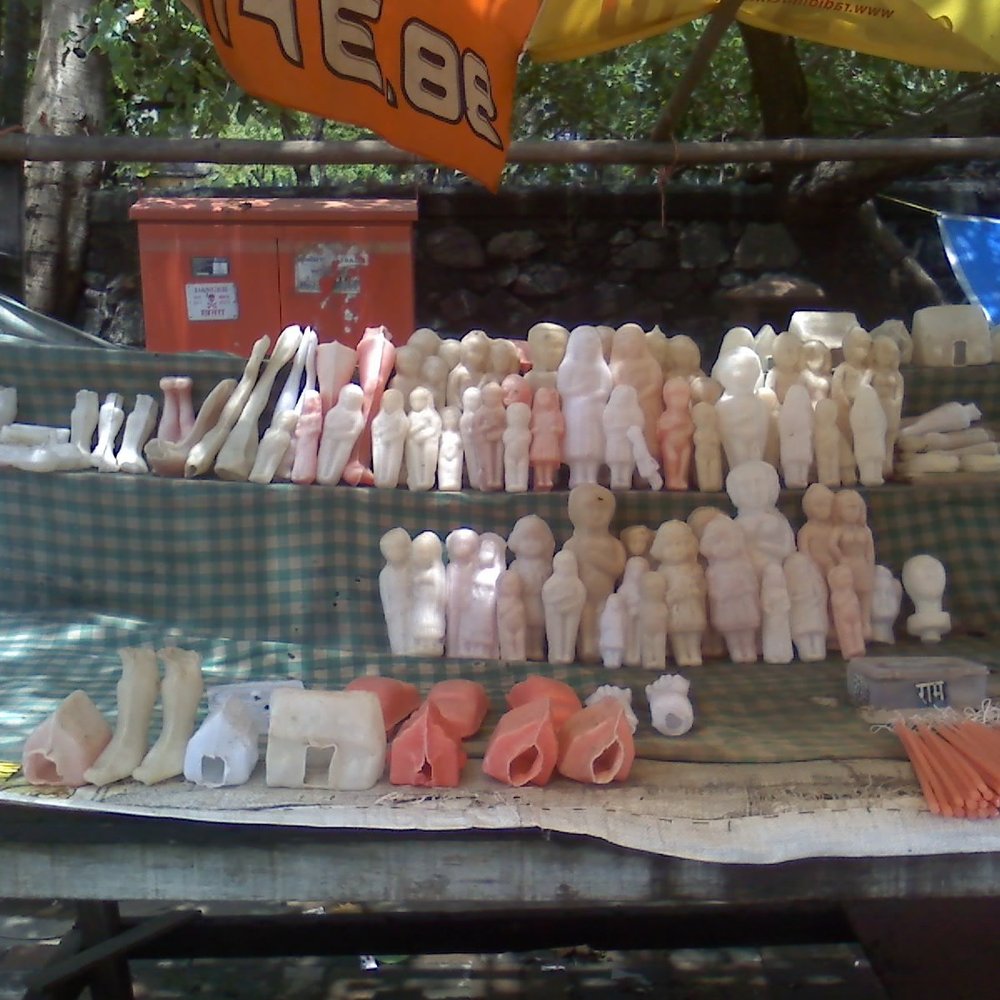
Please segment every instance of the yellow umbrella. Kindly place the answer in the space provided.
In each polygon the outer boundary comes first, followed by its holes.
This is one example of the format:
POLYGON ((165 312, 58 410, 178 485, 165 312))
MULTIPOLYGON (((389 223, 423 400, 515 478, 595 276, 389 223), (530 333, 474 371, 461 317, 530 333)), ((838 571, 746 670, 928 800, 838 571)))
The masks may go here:
MULTIPOLYGON (((1000 0, 743 0, 735 17, 750 26, 812 41, 931 68, 978 72, 1000 73, 1000 0)), ((716 11, 723 0, 545 0, 526 45, 533 58, 542 61, 565 60, 603 51, 659 34, 716 11)))

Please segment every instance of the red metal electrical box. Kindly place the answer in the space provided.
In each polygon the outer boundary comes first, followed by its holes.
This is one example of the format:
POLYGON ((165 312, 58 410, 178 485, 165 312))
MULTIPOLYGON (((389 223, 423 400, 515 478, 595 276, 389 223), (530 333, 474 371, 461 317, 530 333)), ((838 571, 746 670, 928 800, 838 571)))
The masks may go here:
POLYGON ((264 333, 274 338, 287 325, 313 326, 322 342, 336 340, 355 347, 367 326, 386 325, 398 345, 406 341, 414 328, 412 232, 417 213, 414 201, 380 199, 348 200, 190 198, 145 198, 134 204, 130 216, 138 225, 146 346, 151 351, 222 350, 248 356, 252 344, 264 333))

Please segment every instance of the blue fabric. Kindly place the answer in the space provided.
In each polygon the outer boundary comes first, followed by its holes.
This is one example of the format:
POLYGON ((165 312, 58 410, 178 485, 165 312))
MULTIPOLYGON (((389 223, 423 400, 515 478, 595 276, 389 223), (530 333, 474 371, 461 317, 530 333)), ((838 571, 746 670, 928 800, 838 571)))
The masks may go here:
POLYGON ((971 303, 982 305, 992 325, 1000 323, 1000 219, 942 214, 938 216, 939 229, 948 258, 956 277, 971 303))

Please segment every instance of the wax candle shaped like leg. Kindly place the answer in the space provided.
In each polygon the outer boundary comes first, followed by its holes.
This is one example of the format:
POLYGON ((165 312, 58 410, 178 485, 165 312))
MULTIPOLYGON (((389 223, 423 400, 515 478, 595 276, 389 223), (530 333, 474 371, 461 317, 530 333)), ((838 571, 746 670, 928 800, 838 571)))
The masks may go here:
POLYGON ((157 405, 153 397, 145 394, 139 394, 136 398, 135 404, 125 423, 122 444, 116 457, 117 463, 121 471, 132 474, 148 473, 148 467, 141 454, 143 447, 152 433, 156 423, 157 405))
POLYGON ((145 755, 148 745, 148 730, 159 687, 159 676, 155 651, 145 648, 126 648, 118 650, 124 668, 117 686, 118 715, 112 740, 95 762, 84 774, 86 781, 94 785, 103 786, 129 776, 145 755))
POLYGON ((22 761, 25 778, 31 784, 77 787, 86 783, 85 772, 95 761, 111 740, 112 732, 100 712, 85 692, 77 690, 67 697, 57 708, 29 737, 24 746, 22 761))
POLYGON ((70 423, 70 442, 76 446, 82 454, 90 455, 94 444, 94 436, 98 422, 99 410, 99 396, 94 390, 79 390, 76 395, 75 404, 71 414, 70 423))
POLYGON ((201 657, 197 652, 168 647, 159 651, 159 655, 164 664, 165 672, 161 687, 163 719, 161 734, 132 776, 145 784, 154 784, 183 773, 185 750, 193 732, 196 714, 204 689, 201 671, 201 657))
POLYGON ((117 393, 109 393, 101 407, 98 420, 98 439, 91 458, 91 464, 101 472, 117 472, 118 466, 114 452, 114 445, 119 431, 124 420, 123 397, 117 393))
POLYGON ((171 376, 163 376, 158 382, 163 395, 163 405, 156 435, 157 439, 163 442, 174 443, 180 440, 182 436, 180 425, 178 382, 178 378, 171 376))

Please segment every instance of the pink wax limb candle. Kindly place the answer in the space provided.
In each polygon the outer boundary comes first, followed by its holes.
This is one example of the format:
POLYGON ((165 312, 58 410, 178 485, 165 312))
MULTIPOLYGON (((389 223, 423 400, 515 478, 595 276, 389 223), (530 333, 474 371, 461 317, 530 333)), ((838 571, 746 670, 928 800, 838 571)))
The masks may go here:
POLYGON ((558 733, 559 749, 557 769, 560 774, 573 780, 591 784, 607 784, 613 781, 624 782, 629 776, 635 757, 634 740, 625 707, 615 698, 603 698, 569 718, 558 733))
POLYGON ((847 659, 864 655, 866 651, 860 602, 854 588, 853 576, 849 566, 841 564, 833 567, 829 572, 827 577, 830 593, 830 602, 834 627, 842 656, 847 659))
POLYGON ((174 442, 162 440, 158 437, 147 442, 143 450, 148 465, 157 476, 182 477, 185 473, 185 463, 190 451, 218 421, 237 385, 236 379, 225 379, 215 385, 202 404, 190 429, 184 437, 174 442))
POLYGON ((351 380, 357 365, 357 352, 343 344, 335 342, 317 344, 315 355, 316 376, 319 394, 321 398, 323 416, 335 403, 342 388, 351 380))
POLYGON ((541 387, 535 394, 532 406, 531 431, 532 435, 529 456, 533 473, 533 489, 538 492, 551 491, 562 460, 562 444, 565 433, 565 423, 561 410, 559 394, 555 388, 541 387))
POLYGON ((687 379, 678 376, 669 378, 663 385, 663 410, 657 425, 658 451, 660 455, 667 490, 687 490, 690 484, 690 468, 694 445, 695 423, 691 413, 691 396, 690 385, 687 379))
POLYGON ((476 734, 480 729, 489 709, 489 698, 483 685, 477 682, 460 678, 438 682, 432 686, 426 697, 426 704, 433 707, 440 713, 442 724, 459 739, 466 739, 476 734))
POLYGON ((550 700, 541 697, 516 707, 502 715, 490 738, 483 759, 483 773, 505 784, 515 787, 529 785, 544 786, 550 781, 558 760, 558 741, 553 722, 550 700))
POLYGON ((344 481, 350 485, 373 485, 373 474, 371 468, 371 422, 380 405, 381 399, 393 367, 395 352, 388 329, 383 326, 367 328, 359 343, 357 350, 359 381, 364 394, 362 413, 364 420, 362 431, 355 445, 343 476, 344 481))
POLYGON ((164 376, 159 381, 159 386, 163 395, 163 403, 156 435, 159 440, 172 443, 179 441, 182 436, 179 415, 179 404, 177 390, 178 379, 173 376, 164 376))
POLYGON ((291 472, 291 482, 301 485, 313 484, 316 480, 318 453, 323 426, 322 400, 318 391, 306 390, 303 394, 302 408, 292 440, 294 456, 291 472))
POLYGON ((78 787, 88 783, 84 773, 92 766, 111 740, 112 730, 85 691, 78 690, 71 693, 32 733, 25 742, 22 754, 22 763, 25 779, 32 785, 60 785, 68 787, 78 787))
POLYGON ((390 732, 399 724, 419 708, 421 701, 419 692, 415 685, 395 678, 382 676, 361 676, 354 679, 345 686, 344 691, 368 691, 376 695, 381 707, 386 733, 390 732))
POLYGON ((564 682, 540 675, 531 675, 524 680, 514 685, 507 694, 506 699, 509 708, 516 708, 534 701, 545 700, 549 702, 554 726, 557 732, 567 719, 582 708, 582 704, 575 690, 564 682))
POLYGON ((389 747, 389 780, 391 784, 424 787, 458 787, 462 770, 467 761, 467 756, 453 730, 435 704, 429 702, 403 724, 389 747))

